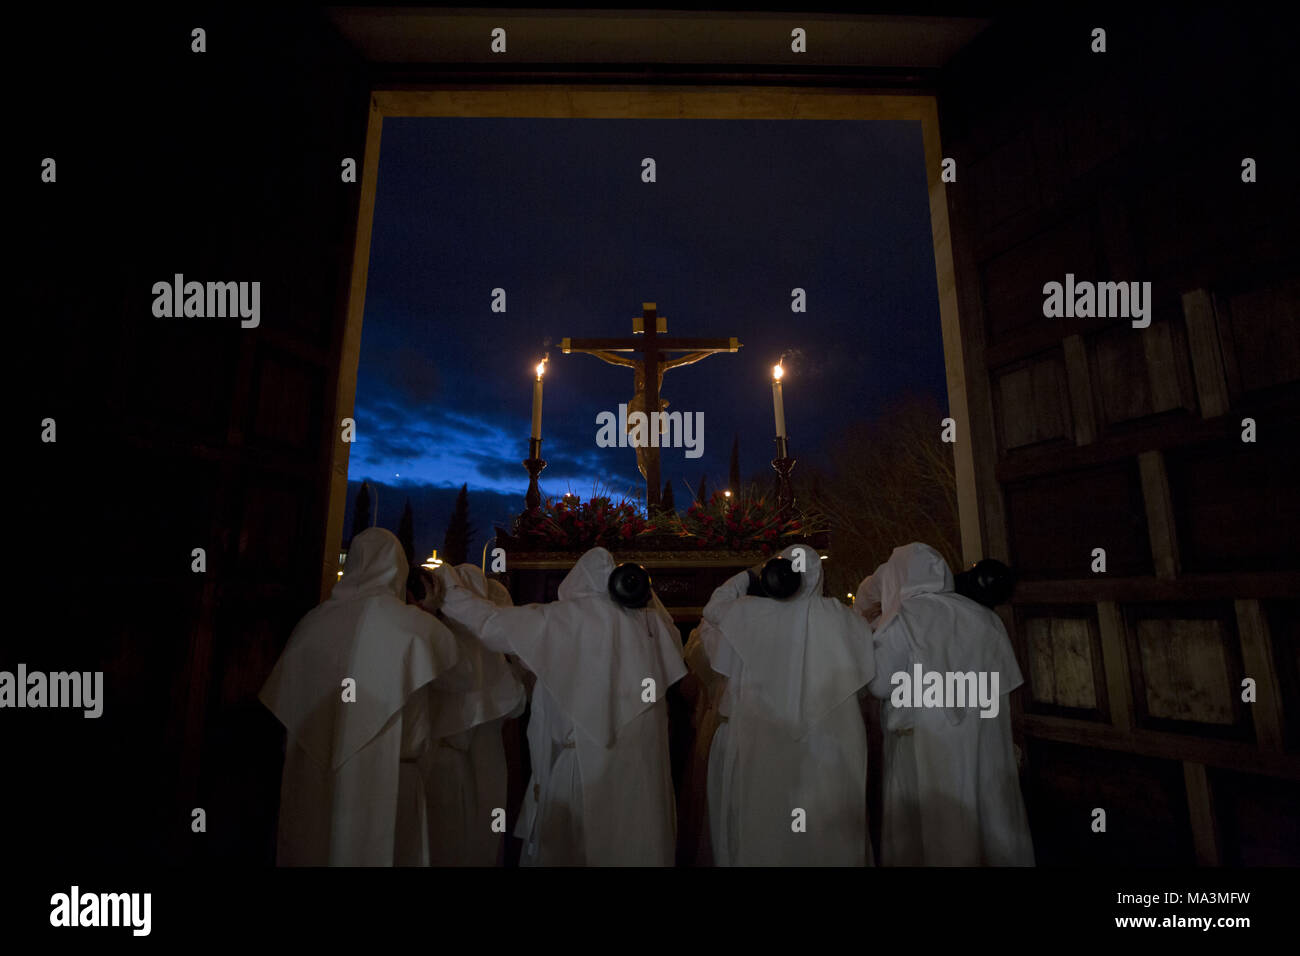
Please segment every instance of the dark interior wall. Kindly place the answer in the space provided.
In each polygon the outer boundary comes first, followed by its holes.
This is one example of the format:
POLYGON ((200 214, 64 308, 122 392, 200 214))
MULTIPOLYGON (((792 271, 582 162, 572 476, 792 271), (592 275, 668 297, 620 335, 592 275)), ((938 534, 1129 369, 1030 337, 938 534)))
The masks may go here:
POLYGON ((106 707, 98 721, 58 712, 12 712, 20 740, 16 760, 27 776, 16 830, 44 852, 86 859, 271 861, 280 758, 277 726, 255 697, 296 620, 318 601, 334 397, 360 187, 340 181, 342 158, 363 158, 369 86, 362 66, 314 10, 270 8, 173 13, 106 7, 96 13, 49 10, 13 33, 35 71, 22 97, 20 279, 32 297, 16 332, 14 399, 21 411, 16 469, 23 484, 12 510, 25 551, 22 580, 40 622, 15 634, 0 668, 105 670, 106 707), (261 326, 241 329, 239 319, 154 318, 152 285, 177 273, 198 281, 260 281, 261 326), (57 421, 57 444, 41 444, 38 423, 47 416, 57 421), (39 183, 40 163, 46 155, 57 160, 57 184, 39 183), (190 833, 193 807, 207 810, 207 836, 190 833), (194 27, 206 29, 207 53, 191 52, 194 27), (207 573, 190 570, 195 547, 206 548, 207 573))
POLYGON ((1017 725, 1026 742, 1026 791, 1040 863, 1300 863, 1300 846, 1286 806, 1299 804, 1295 625, 1300 566, 1296 431, 1300 418, 1300 285, 1293 93, 1298 88, 1289 30, 1265 13, 1227 7, 1218 11, 1038 13, 998 21, 944 70, 940 96, 942 151, 957 160, 958 182, 948 186, 986 550, 1015 564, 1023 575, 1010 624, 1026 678, 1017 725), (1136 330, 1127 319, 1045 319, 1043 283, 1078 279, 1152 282, 1152 326, 1136 330), (1110 815, 1107 838, 1089 828, 1097 806, 1110 815), (1107 29, 1107 53, 1090 51, 1092 28, 1107 29), (1245 676, 1259 682, 1256 704, 1239 699, 1245 676), (1257 160, 1258 182, 1241 181, 1244 157, 1257 160), (1240 440, 1245 417, 1257 421, 1256 443, 1240 440), (1095 546, 1107 551, 1106 573, 1091 570, 1095 546))

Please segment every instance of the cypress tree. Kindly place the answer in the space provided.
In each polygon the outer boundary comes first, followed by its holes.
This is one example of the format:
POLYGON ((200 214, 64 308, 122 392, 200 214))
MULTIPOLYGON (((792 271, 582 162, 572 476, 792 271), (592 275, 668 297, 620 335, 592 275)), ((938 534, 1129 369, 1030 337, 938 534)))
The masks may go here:
POLYGON ((661 497, 661 509, 663 513, 670 515, 675 513, 675 505, 671 480, 665 482, 663 493, 661 497))
POLYGON ((363 482, 354 502, 354 511, 350 540, 355 537, 370 526, 370 522, 372 506, 368 483, 363 482))
POLYGON ((405 553, 409 567, 414 567, 416 563, 415 555, 412 506, 408 497, 400 520, 397 535, 405 553))
POLYGON ((447 563, 457 565, 467 562, 470 544, 475 530, 470 523, 467 490, 467 484, 463 484, 457 497, 453 512, 447 526, 444 538, 442 560, 447 563))
POLYGON ((739 460, 738 435, 733 435, 733 444, 731 452, 729 481, 731 490, 733 495, 738 498, 741 493, 741 480, 739 460))

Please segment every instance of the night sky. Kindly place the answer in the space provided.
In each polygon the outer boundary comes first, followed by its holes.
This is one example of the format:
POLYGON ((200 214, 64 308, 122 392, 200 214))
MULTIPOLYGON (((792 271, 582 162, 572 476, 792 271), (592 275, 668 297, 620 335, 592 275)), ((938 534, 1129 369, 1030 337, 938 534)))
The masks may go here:
POLYGON ((688 460, 680 448, 661 451, 661 473, 683 505, 703 474, 714 488, 726 483, 733 435, 739 436, 742 475, 769 473, 774 450, 770 367, 785 354, 785 407, 792 452, 802 467, 822 462, 844 422, 871 417, 905 391, 933 395, 946 408, 946 390, 920 125, 910 122, 482 119, 385 119, 384 123, 355 410, 359 433, 350 458, 351 499, 362 478, 380 483, 380 523, 394 529, 405 496, 416 508, 416 550, 439 547, 456 489, 467 482, 480 549, 491 530, 522 508, 534 365, 546 354, 542 494, 589 493, 597 480, 617 496, 644 493, 632 448, 597 448, 595 416, 632 398, 632 370, 558 350, 561 337, 627 336, 644 300, 656 302, 672 336, 739 337, 744 348, 666 373, 662 395, 673 410, 705 412, 704 457, 688 460), (657 160, 657 183, 641 182, 642 158, 657 160), (791 313, 791 289, 807 292, 807 313, 791 313), (491 312, 491 291, 506 289, 507 313, 491 312))

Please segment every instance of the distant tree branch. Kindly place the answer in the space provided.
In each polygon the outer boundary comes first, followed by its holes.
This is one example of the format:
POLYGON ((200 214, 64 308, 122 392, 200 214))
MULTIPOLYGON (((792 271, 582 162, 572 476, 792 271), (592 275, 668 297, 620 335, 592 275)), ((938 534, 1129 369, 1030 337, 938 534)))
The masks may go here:
POLYGON ((919 540, 936 548, 955 570, 959 569, 960 553, 954 462, 951 445, 941 442, 940 424, 943 414, 933 399, 909 398, 898 403, 874 421, 856 423, 848 428, 838 444, 827 470, 812 477, 815 491, 806 493, 813 507, 825 514, 831 524, 833 556, 827 571, 836 592, 846 593, 888 556, 895 546, 919 540))

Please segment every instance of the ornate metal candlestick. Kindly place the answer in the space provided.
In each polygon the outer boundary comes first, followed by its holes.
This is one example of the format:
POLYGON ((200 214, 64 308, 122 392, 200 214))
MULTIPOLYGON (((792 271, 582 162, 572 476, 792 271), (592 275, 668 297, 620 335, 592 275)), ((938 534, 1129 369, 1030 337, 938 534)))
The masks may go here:
POLYGON ((777 446, 777 457, 771 462, 778 475, 777 483, 778 501, 778 506, 781 512, 787 514, 794 510, 795 497, 790 477, 791 472, 796 462, 788 453, 788 438, 778 436, 776 440, 777 446))
POLYGON ((526 509, 530 510, 540 507, 541 497, 538 485, 538 477, 548 463, 540 458, 541 438, 530 438, 530 445, 529 458, 522 462, 530 476, 529 487, 525 499, 526 509))

